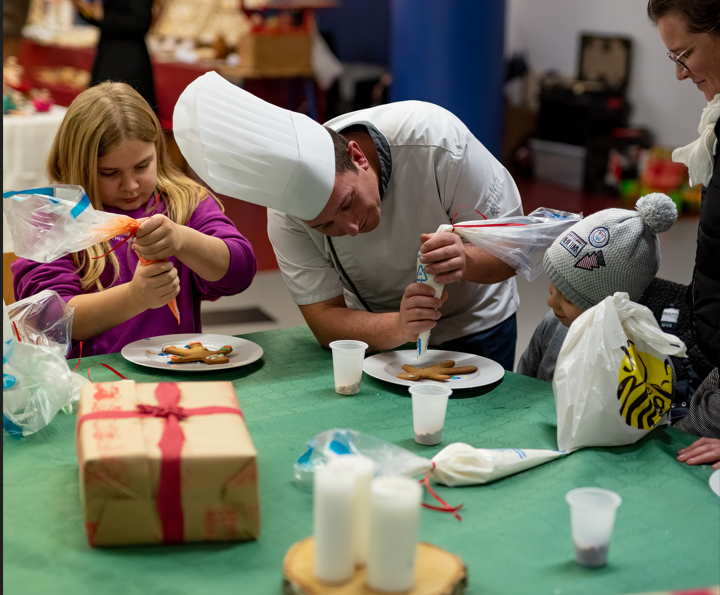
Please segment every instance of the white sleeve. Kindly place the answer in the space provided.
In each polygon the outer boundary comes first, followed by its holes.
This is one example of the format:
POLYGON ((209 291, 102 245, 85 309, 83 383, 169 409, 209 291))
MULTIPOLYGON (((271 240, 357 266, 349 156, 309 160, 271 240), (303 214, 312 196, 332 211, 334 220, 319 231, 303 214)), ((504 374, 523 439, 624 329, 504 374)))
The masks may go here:
POLYGON ((324 301, 343 294, 343 286, 339 275, 325 251, 326 240, 322 234, 310 232, 305 226, 294 218, 268 207, 268 232, 282 275, 295 303, 299 305, 308 305, 324 301))
POLYGON ((456 222, 480 219, 476 210, 489 219, 523 215, 521 198, 514 180, 506 169, 472 134, 467 134, 467 146, 461 155, 453 156, 444 185, 440 187, 443 204, 451 220, 458 213, 456 222))

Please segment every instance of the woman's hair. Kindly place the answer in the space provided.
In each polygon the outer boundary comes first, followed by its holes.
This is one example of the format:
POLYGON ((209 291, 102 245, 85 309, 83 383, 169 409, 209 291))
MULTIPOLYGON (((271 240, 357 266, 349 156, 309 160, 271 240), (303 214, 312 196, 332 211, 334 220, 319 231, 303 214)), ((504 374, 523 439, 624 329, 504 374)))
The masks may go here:
MULTIPOLYGON (((122 83, 105 82, 84 91, 72 102, 54 139, 47 161, 47 175, 53 183, 83 186, 95 210, 104 210, 98 190, 97 177, 98 160, 128 140, 154 144, 156 149, 157 178, 155 196, 162 190, 162 199, 166 206, 166 216, 181 225, 186 224, 201 201, 209 195, 223 208, 222 203, 208 190, 186 176, 172 164, 168 155, 163 131, 155 114, 146 101, 129 85, 122 83)), ((108 260, 113 267, 115 273, 111 286, 119 277, 119 264, 114 252, 102 258, 92 259, 107 253, 111 248, 109 242, 104 242, 72 255, 81 279, 82 291, 87 291, 94 286, 99 290, 104 289, 99 280, 108 260)))
POLYGON ((347 171, 352 171, 357 173, 357 169, 349 154, 348 149, 349 142, 347 138, 334 130, 326 127, 326 128, 332 139, 334 147, 335 161, 335 172, 337 176, 347 171))
POLYGON ((672 14, 677 14, 684 20, 687 30, 691 33, 706 33, 712 31, 712 35, 720 37, 720 10, 718 6, 718 0, 649 0, 647 7, 648 15, 653 24, 657 26, 659 19, 672 14))

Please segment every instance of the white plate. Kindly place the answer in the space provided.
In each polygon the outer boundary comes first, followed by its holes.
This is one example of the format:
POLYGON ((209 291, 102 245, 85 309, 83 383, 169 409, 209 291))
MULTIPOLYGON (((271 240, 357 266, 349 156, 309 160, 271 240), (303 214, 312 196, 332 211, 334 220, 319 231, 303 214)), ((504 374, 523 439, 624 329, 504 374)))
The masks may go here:
POLYGON ((232 336, 209 334, 177 334, 154 337, 133 342, 127 345, 122 349, 121 354, 124 358, 138 365, 170 371, 185 372, 203 372, 220 371, 247 365, 256 361, 262 357, 263 349, 258 345, 250 341, 232 336), (228 356, 229 362, 224 364, 206 364, 202 362, 175 364, 170 363, 170 355, 159 355, 163 348, 170 346, 184 347, 191 342, 200 342, 205 347, 212 350, 217 350, 226 345, 232 346, 233 351, 228 356))
POLYGON ((709 479, 709 484, 712 490, 720 497, 720 470, 716 470, 711 475, 709 479))
POLYGON ((501 365, 494 361, 480 356, 452 351, 436 350, 430 349, 421 363, 417 361, 417 350, 405 350, 382 353, 365 358, 363 368, 364 372, 373 377, 391 383, 406 386, 412 386, 421 383, 431 383, 436 382, 431 380, 410 381, 398 378, 397 374, 403 373, 402 365, 409 364, 416 367, 427 367, 448 360, 454 360, 456 367, 469 366, 475 366, 479 369, 475 373, 453 377, 441 384, 452 389, 474 388, 490 384, 503 378, 505 370, 501 365))

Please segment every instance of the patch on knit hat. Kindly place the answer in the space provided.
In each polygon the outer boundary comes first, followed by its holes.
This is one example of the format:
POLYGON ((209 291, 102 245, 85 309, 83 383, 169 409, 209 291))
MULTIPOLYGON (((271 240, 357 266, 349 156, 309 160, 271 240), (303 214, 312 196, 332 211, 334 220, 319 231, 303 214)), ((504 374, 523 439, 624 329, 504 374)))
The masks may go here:
POLYGON ((604 227, 597 227, 590 232, 589 239, 590 244, 597 248, 601 248, 605 246, 608 242, 610 238, 610 233, 608 229, 604 227))
POLYGON ((606 264, 602 250, 595 252, 589 253, 582 257, 574 266, 574 268, 578 268, 590 271, 607 265, 606 264))
POLYGON ((580 251, 588 244, 574 232, 570 232, 559 242, 561 246, 567 250, 571 254, 575 257, 577 257, 580 251))

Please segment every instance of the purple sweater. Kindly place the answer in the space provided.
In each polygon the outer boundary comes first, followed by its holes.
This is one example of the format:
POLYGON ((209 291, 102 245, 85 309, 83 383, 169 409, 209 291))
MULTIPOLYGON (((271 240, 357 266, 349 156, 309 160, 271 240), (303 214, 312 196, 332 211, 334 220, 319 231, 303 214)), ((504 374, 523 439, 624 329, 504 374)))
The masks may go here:
MULTIPOLYGON (((200 203, 186 225, 206 235, 221 238, 230 250, 230 263, 226 275, 219 281, 207 282, 174 257, 169 258, 178 271, 181 291, 176 298, 181 321, 180 326, 168 306, 148 310, 104 333, 83 342, 82 355, 86 356, 118 352, 126 345, 137 340, 163 335, 201 332, 200 300, 212 300, 242 292, 249 286, 256 272, 256 259, 250 243, 241 235, 212 198, 207 198, 200 203)), ((72 257, 68 255, 51 263, 43 264, 20 258, 11 265, 15 292, 18 299, 23 299, 46 289, 55 290, 66 302, 83 293, 72 257)), ((119 261, 120 273, 115 285, 131 282, 138 261, 136 253, 126 248, 129 243, 114 252, 119 261)), ((149 208, 143 207, 133 212, 110 208, 104 209, 109 212, 126 215, 138 219, 149 215, 149 208)), ((114 268, 107 264, 100 278, 104 288, 109 287, 114 275, 114 268)), ((79 344, 75 340, 68 358, 79 357, 79 344)), ((165 205, 162 201, 156 211, 157 215, 165 212, 165 205)), ((110 241, 114 247, 125 238, 119 237, 110 241)))

